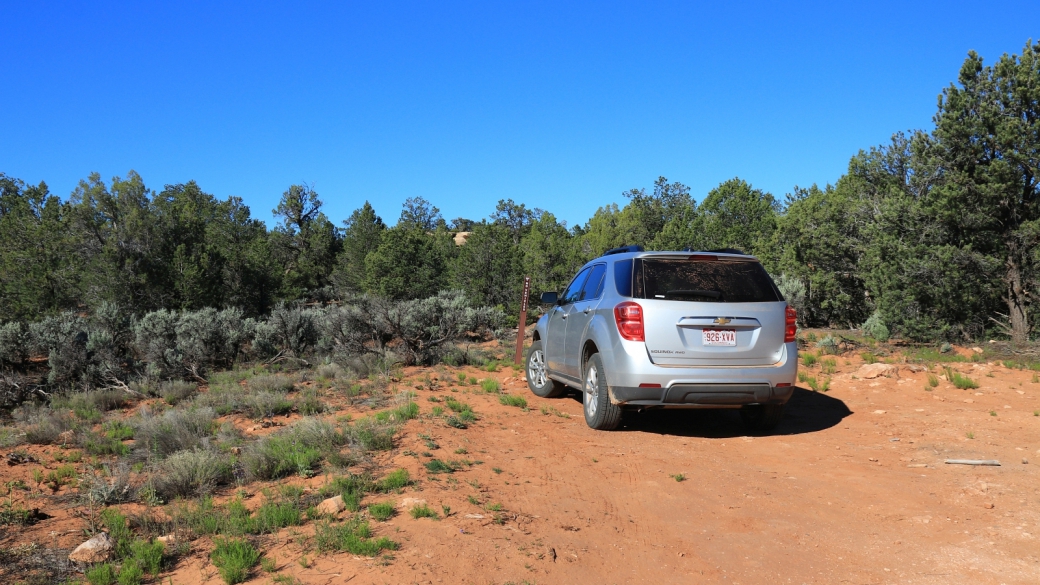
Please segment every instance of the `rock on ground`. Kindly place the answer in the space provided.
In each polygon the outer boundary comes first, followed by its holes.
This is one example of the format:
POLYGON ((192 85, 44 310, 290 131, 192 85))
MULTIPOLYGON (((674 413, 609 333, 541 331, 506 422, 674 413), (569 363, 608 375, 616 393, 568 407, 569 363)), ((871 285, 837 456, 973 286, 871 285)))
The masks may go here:
POLYGON ((317 507, 317 511, 322 514, 327 514, 334 515, 346 508, 346 506, 341 495, 336 496, 322 501, 317 507))
POLYGON ((69 554, 69 560, 82 563, 94 563, 106 561, 111 557, 114 547, 114 542, 107 533, 102 532, 81 544, 69 554))
POLYGON ((855 376, 866 379, 874 379, 880 377, 893 377, 898 376, 898 369, 895 365, 880 363, 862 365, 857 371, 855 376))

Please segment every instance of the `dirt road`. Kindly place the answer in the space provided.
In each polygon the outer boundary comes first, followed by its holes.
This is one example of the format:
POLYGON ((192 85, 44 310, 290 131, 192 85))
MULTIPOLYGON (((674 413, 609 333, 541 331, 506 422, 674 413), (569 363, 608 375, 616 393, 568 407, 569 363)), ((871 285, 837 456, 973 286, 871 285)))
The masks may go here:
MULTIPOLYGON (((577 396, 549 400, 530 396, 522 377, 510 372, 495 374, 505 392, 526 397, 528 409, 508 406, 474 386, 415 391, 424 414, 430 411, 429 396, 452 396, 470 403, 481 419, 463 431, 427 415, 408 423, 395 450, 379 462, 384 468, 405 467, 420 483, 393 497, 425 499, 441 518, 412 519, 405 509, 389 521, 372 523, 376 535, 394 538, 401 547, 389 557, 317 556, 307 548, 311 526, 284 530, 266 540, 263 552, 277 561, 277 573, 308 583, 857 583, 1040 583, 1040 416, 1040 383, 1031 382, 1033 373, 993 364, 956 364, 952 366, 980 383, 979 389, 958 390, 944 380, 930 389, 926 373, 899 367, 897 375, 869 380, 856 376, 861 360, 841 357, 827 393, 798 389, 778 430, 766 436, 749 436, 733 411, 658 411, 628 416, 618 432, 595 432, 586 428, 577 396), (423 465, 432 458, 469 460, 455 473, 430 474, 423 465), (1000 460, 999 468, 943 464, 948 458, 1000 460)), ((162 583, 220 583, 203 539, 162 583)), ((21 537, 46 541, 46 521, 21 537)), ((450 377, 454 372, 418 369, 406 374, 450 377)), ((323 476, 295 482, 316 488, 329 479, 323 476)), ((272 577, 257 570, 252 582, 269 583, 272 577)))

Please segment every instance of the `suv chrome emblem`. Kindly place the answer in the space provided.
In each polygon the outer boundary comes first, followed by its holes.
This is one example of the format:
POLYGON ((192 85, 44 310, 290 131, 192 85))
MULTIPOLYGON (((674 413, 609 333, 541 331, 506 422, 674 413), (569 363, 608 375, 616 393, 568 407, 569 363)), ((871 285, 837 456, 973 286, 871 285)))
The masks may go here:
POLYGON ((713 323, 720 325, 725 325, 731 322, 732 320, 728 318, 724 317, 719 317, 714 319, 713 323))

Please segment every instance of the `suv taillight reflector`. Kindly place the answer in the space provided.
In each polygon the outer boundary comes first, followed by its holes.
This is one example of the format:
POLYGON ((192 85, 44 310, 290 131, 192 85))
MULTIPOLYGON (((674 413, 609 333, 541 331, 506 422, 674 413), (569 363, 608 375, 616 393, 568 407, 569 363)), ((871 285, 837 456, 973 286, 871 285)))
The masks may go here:
POLYGON ((617 327, 620 334, 624 339, 631 341, 645 341, 642 309, 640 305, 634 302, 628 301, 618 304, 614 309, 614 314, 617 327))
POLYGON ((796 323, 796 310, 789 306, 787 306, 785 316, 785 337, 784 339, 785 343, 796 341, 796 334, 797 330, 796 323))

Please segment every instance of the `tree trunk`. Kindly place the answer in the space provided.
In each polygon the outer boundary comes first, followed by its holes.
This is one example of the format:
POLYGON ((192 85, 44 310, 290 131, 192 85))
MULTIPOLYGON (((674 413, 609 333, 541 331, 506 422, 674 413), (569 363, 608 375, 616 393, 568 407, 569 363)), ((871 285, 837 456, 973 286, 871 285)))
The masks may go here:
POLYGON ((1006 280, 1008 288, 1006 301, 1008 305, 1008 313, 1012 342, 1016 344, 1026 344, 1029 340, 1030 327, 1027 310, 1028 294, 1022 283, 1021 264, 1014 251, 1008 255, 1006 280))

